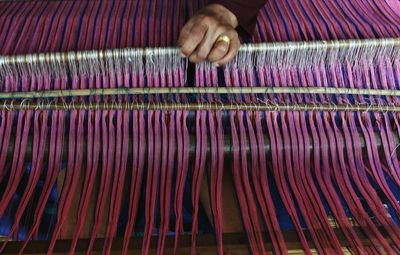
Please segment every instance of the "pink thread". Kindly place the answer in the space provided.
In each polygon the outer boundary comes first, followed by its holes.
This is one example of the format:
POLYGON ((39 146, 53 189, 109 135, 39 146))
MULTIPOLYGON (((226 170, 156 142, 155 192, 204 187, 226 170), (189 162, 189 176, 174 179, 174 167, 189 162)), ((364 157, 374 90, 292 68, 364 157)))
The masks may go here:
POLYGON ((121 254, 125 255, 128 251, 129 246, 129 242, 133 232, 136 220, 141 188, 143 178, 146 146, 145 131, 145 120, 143 111, 132 111, 132 145, 133 157, 132 155, 131 185, 129 203, 129 211, 127 225, 125 230, 124 237, 123 246, 121 254))

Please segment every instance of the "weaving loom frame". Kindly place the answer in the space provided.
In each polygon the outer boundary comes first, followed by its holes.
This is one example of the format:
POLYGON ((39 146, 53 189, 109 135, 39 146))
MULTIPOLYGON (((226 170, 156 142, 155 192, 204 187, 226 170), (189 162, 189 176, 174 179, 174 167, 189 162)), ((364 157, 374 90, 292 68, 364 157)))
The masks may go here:
MULTIPOLYGON (((13 162, 31 163, 47 178, 63 168, 69 176, 64 178, 60 196, 67 200, 86 187, 70 188, 81 172, 85 171, 83 183, 90 185, 84 168, 92 169, 96 178, 113 179, 100 193, 106 194, 104 199, 99 196, 97 201, 114 202, 113 206, 103 208, 110 220, 105 220, 107 231, 103 240, 95 231, 90 239, 73 239, 77 246, 50 234, 51 241, 18 242, 10 235, 10 243, 0 242, 5 252, 19 252, 32 253, 36 251, 64 252, 85 251, 89 242, 94 245, 92 251, 107 253, 127 249, 137 254, 142 243, 142 254, 162 254, 173 253, 179 243, 184 254, 208 252, 240 251, 244 254, 285 253, 292 249, 301 250, 306 254, 339 252, 339 245, 349 247, 356 254, 371 254, 383 250, 394 253, 400 249, 395 225, 388 225, 383 203, 394 203, 394 215, 400 216, 395 194, 388 185, 389 181, 397 181, 398 159, 400 96, 400 86, 394 77, 396 69, 387 73, 382 70, 400 59, 400 32, 393 21, 400 21, 395 5, 372 0, 359 3, 333 0, 321 1, 306 0, 285 5, 287 0, 268 2, 268 9, 261 11, 254 42, 276 42, 272 43, 243 44, 236 58, 227 67, 216 68, 207 63, 193 66, 178 57, 179 49, 170 47, 178 33, 174 28, 182 26, 206 1, 179 1, 160 7, 156 2, 115 0, 99 4, 95 1, 48 4, 56 8, 54 12, 45 11, 45 4, 34 4, 23 9, 27 15, 26 21, 22 14, 3 16, 7 11, 0 10, 0 46, 4 46, 0 58, 0 151, 0 163, 6 157, 4 171, 0 166, 0 190, 2 174, 11 172, 11 183, 19 183, 20 174, 32 176, 22 167, 7 167, 13 162), (198 210, 200 202, 195 192, 203 180, 209 181, 212 216, 208 216, 209 222, 214 221, 213 235, 198 235, 198 226, 192 221, 191 235, 182 234, 181 226, 167 217, 168 209, 182 221, 182 194, 187 181, 192 187, 192 211, 198 210), (233 172, 246 181, 235 179, 233 194, 240 209, 243 233, 222 234, 225 223, 217 218, 222 215, 221 174, 220 163, 222 159, 222 172, 233 172), (129 216, 136 225, 136 215, 130 211, 145 209, 144 238, 132 237, 137 232, 125 230, 124 238, 116 237, 116 221, 123 209, 117 204, 129 200, 129 216), (271 192, 278 193, 285 208, 292 215, 292 231, 280 227, 274 201, 265 208, 271 192), (130 189, 133 184, 147 190, 142 193, 146 202, 143 208, 134 209, 133 195, 117 197, 120 186, 130 189), (243 219, 251 209, 264 227, 261 234, 250 218, 247 222, 243 219), (55 157, 61 166, 47 169, 40 160, 55 157), (357 187, 362 194, 347 192, 357 190, 344 182, 345 178, 362 182, 357 187), (269 184, 268 176, 288 191, 286 195, 269 184), (45 24, 50 20, 64 26, 66 32, 57 37, 60 27, 45 24), (362 227, 341 231, 347 220, 362 227), (162 164, 172 165, 170 182, 180 187, 168 185, 167 169, 162 164), (118 181, 132 176, 142 170, 145 178, 118 181), (344 204, 364 202, 358 211, 344 204), (172 190, 170 196, 158 195, 163 187, 172 190), (374 221, 365 216, 375 204, 374 221), (300 218, 306 219, 295 232, 293 227, 300 218), (155 228, 160 232, 158 245, 152 233, 155 228), (165 214, 159 223, 155 217, 159 210, 165 214), (312 189, 325 185, 329 187, 317 193, 312 189), (177 237, 166 237, 166 230, 174 232, 177 237), (355 68, 365 59, 365 70, 355 68), (325 24, 317 25, 319 19, 330 18, 325 24), (43 36, 53 31, 54 41, 43 36), (15 135, 4 138, 9 130, 15 131, 15 135), (380 198, 382 191, 393 200, 380 198), (247 197, 237 198, 239 192, 246 193, 247 197), (39 30, 27 28, 36 23, 39 30), (51 148, 50 140, 55 142, 57 149, 51 148), (80 16, 86 9, 91 16, 80 16), (278 238, 282 230, 284 243, 278 238), (107 25, 116 29, 106 32, 107 25), (141 170, 136 160, 144 165, 141 170), (219 174, 210 176, 211 170, 219 174)), ((57 208, 56 228, 62 232, 67 211, 74 211, 85 220, 87 209, 70 209, 76 205, 62 202, 57 208)), ((7 187, 7 198, 0 194, 0 201, 13 202, 8 198, 15 190, 7 187)), ((95 188, 83 194, 84 200, 95 192, 95 188)), ((23 200, 30 201, 36 194, 24 195, 23 200)), ((28 209, 22 206, 15 215, 20 215, 28 209)), ((8 11, 19 4, 6 5, 8 11)), ((35 188, 35 180, 28 183, 35 188)))

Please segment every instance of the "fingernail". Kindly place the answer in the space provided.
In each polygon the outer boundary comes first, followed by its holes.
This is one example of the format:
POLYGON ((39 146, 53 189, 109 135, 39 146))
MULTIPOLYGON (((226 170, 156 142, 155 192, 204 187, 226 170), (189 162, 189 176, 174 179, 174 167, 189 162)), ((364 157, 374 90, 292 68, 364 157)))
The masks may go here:
POLYGON ((186 58, 186 55, 181 52, 180 55, 181 58, 186 58))
POLYGON ((214 68, 215 67, 219 67, 221 65, 217 63, 213 63, 214 68))

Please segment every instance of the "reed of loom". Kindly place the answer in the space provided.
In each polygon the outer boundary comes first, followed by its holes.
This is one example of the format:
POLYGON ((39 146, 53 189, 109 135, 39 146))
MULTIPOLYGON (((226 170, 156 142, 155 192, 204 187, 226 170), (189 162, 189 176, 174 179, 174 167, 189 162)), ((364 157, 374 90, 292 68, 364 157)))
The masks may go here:
MULTIPOLYGON (((362 56, 375 61, 384 53, 390 59, 397 59, 400 55, 400 39, 396 38, 381 39, 352 40, 334 41, 295 42, 251 44, 243 45, 240 49, 238 58, 227 68, 236 68, 241 58, 251 59, 258 55, 271 58, 267 61, 282 68, 290 65, 289 61, 293 61, 293 55, 298 55, 301 60, 307 55, 313 55, 307 61, 318 64, 324 56, 328 60, 352 63, 362 56)), ((71 89, 39 91, 31 91, 1 92, 0 100, 19 99, 50 98, 108 96, 163 94, 217 94, 320 94, 353 95, 386 96, 395 97, 400 96, 400 91, 391 89, 372 89, 341 87, 343 88, 333 87, 259 87, 250 84, 245 87, 222 87, 218 86, 212 87, 163 87, 129 88, 71 89)), ((85 62, 94 64, 101 67, 97 72, 106 73, 111 71, 125 61, 132 62, 145 58, 148 62, 160 57, 172 58, 171 63, 178 62, 179 48, 144 48, 142 49, 114 49, 98 51, 67 52, 61 53, 44 53, 24 55, 0 56, 0 80, 4 78, 7 72, 14 68, 20 68, 25 65, 30 67, 29 71, 41 73, 40 68, 46 65, 57 68, 57 64, 67 64, 80 65, 85 62), (38 71, 33 70, 32 65, 41 65, 38 71), (110 68, 107 64, 111 65, 115 62, 120 63, 110 68)), ((133 108, 137 109, 145 107, 147 103, 122 106, 114 103, 97 103, 97 107, 110 109, 115 108, 133 108)), ((186 106, 176 104, 177 109, 188 108, 192 110, 207 108, 206 104, 186 104, 186 106)), ((166 107, 167 110, 174 107, 167 104, 163 106, 155 106, 150 103, 147 107, 154 108, 166 107)), ((275 107, 290 107, 286 109, 295 109, 295 105, 291 106, 279 104, 275 107)), ((92 108, 92 104, 82 104, 76 107, 92 108)), ((341 105, 337 108, 351 109, 355 107, 347 104, 346 108, 341 105)), ((326 109, 330 110, 333 106, 324 106, 318 110, 326 109)), ((259 105, 254 103, 249 108, 257 109, 259 105)), ((304 104, 299 108, 307 110, 308 105, 304 104)), ((270 109, 268 103, 260 109, 270 109)), ((209 106, 208 109, 218 109, 218 106, 209 106)), ((54 104, 54 108, 61 108, 59 104, 54 104)), ((225 109, 233 109, 232 103, 225 109)), ((210 68, 209 64, 205 63, 205 68, 210 68)), ((85 74, 89 70, 79 70, 85 74)), ((241 104, 237 104, 238 107, 245 109, 241 104)), ((361 110, 365 110, 367 106, 362 106, 361 110)), ((28 107, 36 107, 34 103, 28 107)), ((224 104, 219 107, 224 108, 224 104)), ((392 104, 391 109, 395 109, 392 104)))
MULTIPOLYGON (((254 83, 244 87, 167 87, 79 89, 73 88, 36 91, 0 92, 0 108, 4 117, 10 112, 23 113, 31 111, 44 113, 58 111, 88 113, 94 111, 134 112, 145 113, 157 111, 168 113, 193 112, 199 117, 205 110, 213 116, 218 116, 222 111, 223 117, 212 117, 229 124, 232 134, 217 138, 223 143, 222 153, 238 164, 237 150, 241 151, 241 157, 247 157, 251 163, 255 153, 252 138, 240 132, 240 138, 233 138, 239 132, 232 129, 239 116, 250 114, 254 116, 278 116, 282 126, 274 126, 276 132, 286 124, 287 118, 307 114, 318 120, 318 116, 341 117, 343 122, 356 116, 361 119, 365 116, 373 116, 389 126, 395 126, 398 120, 400 108, 396 100, 400 97, 400 90, 379 88, 327 87, 292 87, 288 86, 274 87, 259 87, 254 83), (271 101, 268 96, 296 97, 301 95, 312 96, 323 95, 324 97, 335 96, 339 102, 326 100, 319 102, 295 102, 271 101), (181 98, 186 95, 195 96, 195 102, 166 102, 154 100, 165 95, 181 98), (251 100, 224 102, 212 100, 222 95, 233 96, 248 96, 251 100), (354 103, 348 102, 342 99, 352 95, 360 99, 354 103), (144 101, 129 99, 143 95, 153 97, 144 101), (248 146, 242 148, 239 140, 248 146), (201 101, 205 96, 212 99, 201 101), (92 101, 96 96, 102 100, 92 101), (373 103, 362 99, 369 98, 373 103)), ((359 58, 367 57, 377 62, 382 57, 387 57, 394 61, 399 59, 400 39, 385 39, 383 40, 359 40, 305 43, 285 43, 250 45, 243 46, 238 57, 227 69, 234 70, 240 66, 240 62, 251 59, 255 63, 259 63, 270 57, 268 65, 276 64, 279 68, 284 68, 308 64, 301 62, 290 63, 297 55, 299 60, 310 54, 309 65, 321 63, 321 58, 353 64, 359 58)), ((142 68, 150 63, 156 65, 156 58, 166 58, 161 61, 166 61, 173 56, 177 56, 177 49, 127 49, 103 51, 75 52, 0 57, 0 81, 11 74, 28 72, 36 75, 45 73, 55 67, 57 73, 73 72, 87 75, 92 71, 87 63, 94 63, 96 73, 105 74, 117 71, 134 61, 135 68, 142 68), (139 59, 145 59, 146 63, 138 66, 139 59)), ((362 150, 374 153, 378 151, 387 154, 393 147, 387 146, 388 142, 398 144, 399 136, 392 129, 390 135, 393 140, 389 141, 389 131, 373 131, 367 119, 363 132, 358 139, 362 150), (371 132, 379 138, 371 138, 365 134, 371 132), (373 149, 372 140, 378 146, 373 149)), ((356 245, 375 246, 368 238, 361 240, 365 226, 354 224, 354 231, 343 235, 340 227, 329 232, 338 236, 338 241, 329 248, 338 252, 338 247, 350 247, 350 252, 362 254, 363 248, 356 245), (357 233, 356 241, 348 238, 357 233), (358 238, 363 242, 357 244, 358 238)), ((389 239, 388 244, 382 242, 382 246, 389 252, 399 249, 396 235, 399 231, 395 225, 391 226, 382 223, 389 221, 381 215, 378 220, 383 225, 375 231, 382 231, 382 237, 389 239)), ((268 157, 273 158, 276 151, 288 152, 279 148, 279 144, 269 138, 277 139, 266 126, 263 135, 257 138, 265 141, 265 146, 258 145, 268 157)), ((308 252, 301 239, 297 239, 299 234, 298 230, 291 233, 283 233, 288 243, 285 249, 303 249, 308 252)), ((86 251, 85 243, 90 242, 93 250, 100 250, 111 241, 107 238, 98 240, 95 246, 92 239, 76 243, 75 251, 86 251)), ((277 242, 269 239, 263 248, 254 246, 264 242, 263 238, 250 244, 252 250, 277 250, 277 242)), ((194 158, 200 157, 196 154, 199 149, 205 150, 206 155, 216 153, 214 147, 207 144, 206 148, 197 145, 190 147, 189 154, 194 158)), ((245 242, 246 237, 238 235, 229 235, 223 240, 227 246, 245 242)), ((27 242, 10 242, 9 251, 20 252, 22 245, 28 253, 33 247, 25 247, 27 242)), ((52 246, 56 251, 68 251, 72 243, 57 241, 59 248, 54 247, 56 238, 52 237, 52 246)), ((114 246, 108 250, 126 248, 129 239, 125 238, 114 241, 114 246)), ((312 154, 324 148, 314 140, 310 140, 312 144, 305 150, 312 154)), ((5 157, 12 161, 15 145, 11 143, 5 157)), ((172 66, 182 66, 181 60, 175 58, 171 60, 172 66)), ((307 239, 315 241, 315 230, 311 230, 307 235, 307 239)), ((145 243, 146 236, 142 239, 132 238, 132 242, 145 243)), ((397 158, 396 147, 394 151, 390 151, 390 158, 397 158)), ((345 224, 347 219, 340 219, 332 224, 345 224)), ((209 70, 214 69, 208 63, 200 67, 209 70)), ((237 128, 255 129, 242 123, 237 128)), ((260 234, 256 231, 249 236, 258 239, 260 234)), ((196 140, 199 134, 190 134, 190 140, 196 140)), ((188 117, 187 122, 196 123, 195 117, 188 117)), ((170 249, 176 247, 172 240, 168 239, 170 249)), ((385 195, 395 199, 389 190, 385 190, 385 195)), ((321 247, 317 245, 308 247, 321 251, 321 247)), ((346 143, 345 149, 350 151, 353 147, 346 143)), ((394 173, 398 170, 395 166, 389 166, 394 173)), ((68 152, 61 154, 68 161, 68 152)), ((354 137, 358 131, 351 129, 351 133, 354 137)), ((341 139, 348 142, 345 132, 341 139)), ((189 247, 190 242, 189 237, 184 246, 189 247)), ((202 247, 202 239, 198 239, 197 244, 202 247)), ((353 122, 343 124, 352 128, 353 122)), ((126 157, 134 157, 131 150, 126 157)), ((239 169, 243 175, 251 174, 239 169)), ((284 138, 282 142, 293 145, 284 138)), ((362 153, 366 158, 371 156, 367 153, 362 153)), ((27 148, 33 147, 31 140, 27 148)), ((34 153, 28 149, 26 155, 34 153)), ((392 179, 398 180, 395 173, 392 179)), ((377 183, 380 177, 374 176, 377 183)), ((217 240, 217 246, 223 245, 217 240)), ((36 242, 37 247, 43 244, 36 242)), ((46 156, 50 152, 46 148, 46 156)), ((83 155, 88 152, 84 148, 83 155)), ((164 63, 166 70, 169 65, 164 63)), ((310 137, 315 138, 311 131, 310 137)), ((253 181, 258 182, 253 175, 253 181)), ((129 147, 133 146, 130 140, 129 147)), ((328 194, 333 191, 324 191, 328 194)), ((17 139, 13 136, 11 140, 17 139)))

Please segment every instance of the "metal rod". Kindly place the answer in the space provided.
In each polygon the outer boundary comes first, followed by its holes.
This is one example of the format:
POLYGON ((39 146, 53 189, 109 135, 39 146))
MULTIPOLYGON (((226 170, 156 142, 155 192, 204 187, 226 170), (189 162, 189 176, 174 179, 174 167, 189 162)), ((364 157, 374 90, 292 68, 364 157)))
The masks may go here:
MULTIPOLYGON (((174 54, 179 55, 179 49, 175 47, 167 47, 165 48, 135 48, 115 49, 80 51, 59 52, 51 53, 43 53, 19 55, 14 55, 0 56, 0 65, 5 64, 15 64, 43 62, 58 61, 78 61, 82 59, 88 60, 93 59, 116 58, 121 57, 155 55, 174 54)), ((245 44, 241 46, 240 51, 261 51, 265 52, 272 51, 298 50, 321 49, 335 49, 347 47, 389 46, 400 47, 400 38, 385 38, 383 39, 343 40, 331 41, 290 42, 261 43, 257 44, 245 44)))
POLYGON ((323 87, 249 87, 162 87, 132 88, 115 88, 93 89, 81 89, 59 90, 36 91, 20 92, 6 92, 0 93, 0 99, 22 99, 45 98, 73 97, 80 96, 95 96, 118 95, 137 95, 160 94, 325 94, 348 95, 390 96, 400 97, 400 90, 384 89, 371 89, 349 88, 323 87))
POLYGON ((217 111, 325 111, 336 112, 334 111, 357 112, 400 112, 400 105, 365 105, 359 104, 355 105, 349 104, 282 104, 260 103, 244 104, 246 103, 189 103, 158 103, 122 102, 57 102, 51 101, 47 102, 43 101, 39 102, 32 102, 25 100, 21 101, 5 101, 0 104, 0 110, 5 110, 9 111, 18 110, 101 110, 162 110, 166 111, 181 110, 196 111, 200 110, 217 111))

